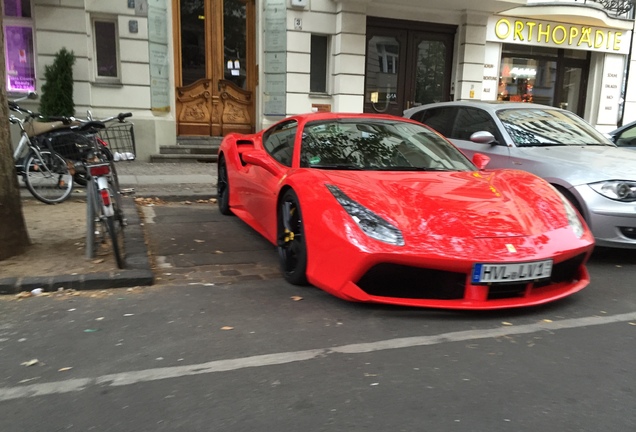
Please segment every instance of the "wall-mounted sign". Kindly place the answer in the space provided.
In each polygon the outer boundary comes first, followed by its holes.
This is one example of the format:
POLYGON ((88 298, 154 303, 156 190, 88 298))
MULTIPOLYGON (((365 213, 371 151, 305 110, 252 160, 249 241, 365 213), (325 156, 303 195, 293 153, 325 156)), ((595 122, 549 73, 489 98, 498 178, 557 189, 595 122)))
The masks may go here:
POLYGON ((489 19, 487 31, 487 41, 552 47, 616 53, 621 54, 628 54, 630 47, 631 31, 604 28, 575 24, 533 20, 522 18, 494 16, 489 19))
POLYGON ((265 0, 263 19, 264 23, 264 41, 263 74, 264 83, 263 104, 263 111, 265 116, 286 116, 286 85, 287 59, 286 52, 287 46, 286 42, 287 36, 286 30, 287 4, 286 0, 265 0))
POLYGON ((621 94, 621 88, 623 80, 624 61, 624 57, 620 55, 606 55, 604 63, 598 115, 597 125, 608 125, 615 127, 617 123, 619 115, 619 105, 621 94))
POLYGON ((167 5, 166 0, 146 0, 144 1, 148 17, 148 36, 150 77, 151 109, 154 113, 165 113, 170 111, 170 104, 169 61, 169 54, 167 34, 167 5))

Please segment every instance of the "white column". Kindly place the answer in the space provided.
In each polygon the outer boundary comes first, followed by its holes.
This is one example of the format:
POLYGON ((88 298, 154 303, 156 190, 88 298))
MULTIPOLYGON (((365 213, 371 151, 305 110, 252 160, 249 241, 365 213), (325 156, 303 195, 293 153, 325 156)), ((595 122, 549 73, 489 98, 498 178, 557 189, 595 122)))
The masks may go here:
POLYGON ((456 63, 457 67, 454 96, 455 100, 462 100, 471 99, 482 100, 482 95, 483 79, 486 54, 486 38, 487 24, 489 15, 482 13, 471 11, 466 11, 462 16, 462 22, 459 28, 457 50, 456 54, 457 58, 456 63))

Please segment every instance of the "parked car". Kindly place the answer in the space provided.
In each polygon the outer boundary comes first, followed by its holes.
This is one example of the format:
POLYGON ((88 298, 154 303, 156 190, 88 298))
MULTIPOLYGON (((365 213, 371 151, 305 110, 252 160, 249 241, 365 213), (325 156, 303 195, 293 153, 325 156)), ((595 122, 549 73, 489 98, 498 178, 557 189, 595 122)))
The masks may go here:
POLYGON ((629 149, 636 150, 636 120, 615 130, 609 133, 610 139, 620 148, 625 148, 629 149))
POLYGON ((404 116, 424 123, 448 138, 469 157, 478 152, 490 156, 489 168, 514 168, 528 171, 545 179, 571 201, 583 216, 595 236, 597 245, 627 248, 636 248, 636 152, 616 147, 609 139, 573 113, 553 107, 524 103, 469 101, 458 101, 426 105, 406 110, 404 116))
POLYGON ((585 265, 594 245, 593 236, 572 205, 540 177, 517 170, 482 171, 489 158, 479 154, 473 155, 474 164, 444 138, 419 123, 388 115, 317 113, 289 117, 259 133, 244 135, 234 133, 224 136, 218 155, 218 203, 221 214, 235 214, 277 247, 284 279, 293 284, 310 283, 344 300, 459 309, 492 309, 536 305, 562 298, 584 288, 590 280, 585 265))

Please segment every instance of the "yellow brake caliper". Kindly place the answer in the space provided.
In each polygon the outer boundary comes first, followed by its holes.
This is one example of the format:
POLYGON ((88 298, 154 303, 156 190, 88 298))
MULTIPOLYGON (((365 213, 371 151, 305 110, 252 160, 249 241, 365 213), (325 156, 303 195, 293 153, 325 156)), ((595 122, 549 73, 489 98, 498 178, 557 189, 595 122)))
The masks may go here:
MULTIPOLYGON (((284 242, 287 243, 293 241, 295 236, 294 232, 287 229, 285 229, 284 242)), ((293 215, 295 208, 291 208, 293 209, 290 209, 290 215, 293 215)))

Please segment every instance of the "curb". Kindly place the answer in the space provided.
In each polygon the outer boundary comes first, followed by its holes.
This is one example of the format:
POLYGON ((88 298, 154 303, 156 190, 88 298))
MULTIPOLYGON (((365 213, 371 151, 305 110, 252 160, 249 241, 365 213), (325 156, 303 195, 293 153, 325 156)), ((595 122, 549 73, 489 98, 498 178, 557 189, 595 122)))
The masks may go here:
POLYGON ((23 291, 30 291, 36 288, 41 288, 46 292, 55 292, 59 288, 79 290, 98 290, 112 288, 118 288, 153 285, 154 281, 154 275, 151 269, 146 242, 139 215, 133 197, 123 197, 122 205, 128 224, 124 230, 124 246, 126 253, 126 262, 127 268, 109 272, 101 272, 84 274, 29 277, 16 278, 12 277, 0 279, 0 294, 17 294, 23 291))

